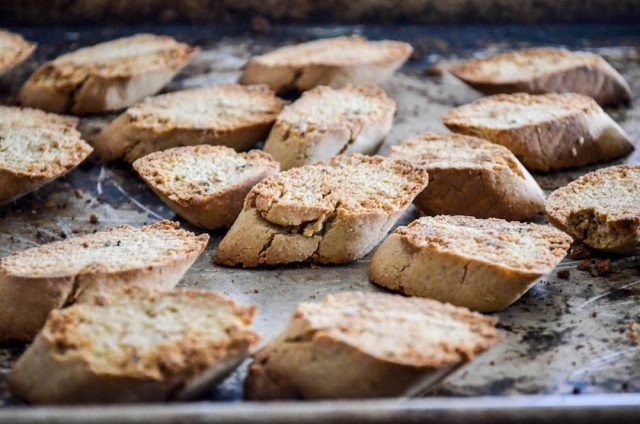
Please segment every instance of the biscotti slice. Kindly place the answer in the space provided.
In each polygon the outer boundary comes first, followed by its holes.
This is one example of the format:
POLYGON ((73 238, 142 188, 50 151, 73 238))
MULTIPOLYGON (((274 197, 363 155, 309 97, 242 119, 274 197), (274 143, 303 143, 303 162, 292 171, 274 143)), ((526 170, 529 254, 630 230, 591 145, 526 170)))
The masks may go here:
POLYGON ((244 86, 232 84, 228 85, 218 85, 175 92, 146 99, 130 108, 103 129, 99 135, 92 141, 98 155, 106 162, 122 158, 131 162, 149 153, 173 147, 204 144, 215 145, 224 145, 239 150, 246 150, 254 146, 257 142, 266 138, 273 123, 283 107, 283 101, 278 98, 265 86, 244 86))
POLYGON ((253 150, 247 153, 238 153, 229 147, 201 145, 174 148, 150 154, 135 161, 133 167, 152 190, 173 210, 188 221, 197 226, 212 230, 231 226, 242 209, 245 197, 253 186, 264 178, 272 175, 279 170, 278 163, 263 151, 253 150))
POLYGON ((178 228, 177 222, 163 221, 152 225, 136 228, 126 225, 87 235, 55 242, 15 253, 0 260, 0 341, 15 340, 31 340, 42 327, 50 311, 87 298, 97 293, 112 291, 129 286, 157 287, 165 289, 172 289, 204 249, 209 237, 205 234, 199 236, 178 228))
POLYGON ((470 361, 499 342, 500 336, 494 327, 497 320, 465 309, 426 299, 401 297, 397 295, 377 293, 344 292, 328 296, 319 303, 303 303, 298 305, 286 329, 258 353, 250 367, 245 386, 245 396, 250 399, 320 399, 365 398, 407 396, 432 386, 456 368, 470 361))
POLYGON ((547 200, 546 211, 552 223, 578 240, 595 249, 628 255, 640 253, 640 165, 631 166, 624 165, 605 168, 589 173, 552 193, 547 200))
POLYGON ((165 292, 136 289, 128 289, 117 296, 95 297, 90 301, 52 312, 43 329, 15 365, 9 379, 10 390, 15 396, 34 404, 71 404, 156 402, 193 397, 221 381, 248 356, 258 340, 258 336, 249 329, 256 307, 243 307, 229 299, 209 291, 199 290, 178 290, 165 292))
POLYGON ((378 84, 393 74, 409 57, 413 50, 409 44, 396 41, 371 41, 359 36, 349 36, 324 39, 283 47, 259 56, 252 57, 245 67, 241 80, 242 84, 267 84, 278 93, 289 91, 306 91, 316 86, 323 85, 339 88, 349 84, 378 84))
POLYGON ((584 52, 573 52, 560 48, 545 48, 526 49, 493 55, 485 58, 469 60, 453 67, 451 73, 482 93, 489 94, 523 92, 534 94, 573 92, 591 97, 601 105, 609 105, 629 101, 631 97, 630 87, 621 75, 604 59, 600 55, 584 52))
POLYGON ((372 259, 370 269, 370 279, 375 283, 392 290, 396 290, 408 295, 426 297, 484 312, 499 311, 509 306, 518 299, 543 276, 549 273, 565 256, 572 239, 562 232, 550 226, 529 223, 511 222, 495 218, 481 219, 465 216, 422 217, 405 227, 399 227, 376 251, 372 259))
POLYGON ((580 166, 614 159, 626 155, 634 149, 625 131, 591 98, 573 93, 557 94, 531 95, 523 93, 490 96, 451 110, 444 115, 443 120, 445 125, 454 132, 477 136, 508 147, 528 169, 540 171, 548 171, 580 166))
POLYGON ((410 161, 428 170, 430 181, 426 189, 415 198, 414 204, 425 212, 432 215, 467 215, 482 218, 496 217, 511 220, 519 220, 532 218, 544 210, 545 197, 543 191, 529 173, 507 148, 479 138, 454 134, 426 133, 391 148, 391 157, 410 161))
POLYGON ((354 152, 368 154, 372 153, 390 130, 396 107, 395 102, 386 96, 382 89, 372 86, 349 86, 339 89, 321 86, 304 93, 300 99, 285 108, 278 117, 264 146, 264 150, 269 153, 279 162, 284 170, 323 160, 344 153, 354 152))
POLYGON ((155 94, 167 84, 189 61, 196 49, 166 36, 159 36, 148 34, 139 34, 80 49, 63 55, 50 62, 43 64, 29 79, 20 90, 19 99, 23 105, 60 113, 87 114, 118 110, 129 106, 147 96, 155 94))
POLYGON ((23 62, 31 56, 37 46, 35 43, 28 42, 20 35, 6 31, 0 30, 0 75, 23 62))
POLYGON ((425 169, 404 162, 381 157, 353 154, 334 157, 328 161, 284 171, 260 182, 249 192, 240 215, 219 245, 215 262, 222 265, 251 267, 283 264, 307 261, 324 264, 347 263, 361 258, 380 242, 400 216, 427 184, 428 175, 425 169))
POLYGON ((48 113, 33 109, 13 107, 0 106, 0 203, 8 202, 35 190, 45 184, 64 175, 80 164, 92 152, 92 148, 81 139, 81 135, 76 129, 77 119, 48 113))

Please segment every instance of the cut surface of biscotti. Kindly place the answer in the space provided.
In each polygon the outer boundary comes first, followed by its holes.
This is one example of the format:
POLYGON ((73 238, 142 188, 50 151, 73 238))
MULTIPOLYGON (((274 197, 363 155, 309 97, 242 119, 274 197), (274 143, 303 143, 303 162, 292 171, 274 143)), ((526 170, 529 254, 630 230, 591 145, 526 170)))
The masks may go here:
POLYGON ((242 84, 266 84, 279 93, 292 90, 305 91, 319 85, 324 85, 337 88, 350 84, 377 84, 383 81, 396 71, 409 57, 413 50, 409 44, 396 41, 371 41, 359 36, 351 36, 316 40, 296 45, 286 46, 250 59, 245 68, 241 80, 242 84))
POLYGON ((247 150, 266 137, 273 123, 283 107, 283 101, 276 97, 272 91, 262 85, 248 86, 229 84, 180 91, 149 98, 133 106, 103 129, 93 142, 96 151, 103 160, 109 161, 121 158, 132 161, 149 153, 179 146, 207 144, 214 145, 224 145, 239 150, 247 150))
POLYGON ((640 250, 640 165, 624 165, 605 168, 589 173, 552 193, 547 200, 546 211, 552 223, 587 245, 600 250, 623 254, 637 254, 640 250))
POLYGON ((591 98, 574 93, 534 95, 517 93, 490 96, 451 110, 444 115, 443 120, 445 125, 454 132, 477 136, 508 147, 528 169, 541 171, 547 171, 580 166, 614 159, 626 155, 634 149, 625 131, 591 98))
POLYGON ((33 109, 14 107, 0 106, 0 203, 5 203, 30 192, 70 171, 78 165, 92 152, 92 148, 81 139, 81 135, 76 129, 77 119, 48 113, 33 109))
POLYGON ((157 287, 167 289, 173 288, 204 249, 208 241, 208 234, 199 235, 180 229, 177 222, 164 221, 139 228, 126 225, 87 235, 47 244, 17 252, 0 260, 0 340, 30 340, 42 326, 49 311, 83 299, 95 293, 117 290, 127 286, 157 287))
POLYGON ((494 327, 497 320, 465 309, 427 299, 401 297, 397 295, 377 293, 344 292, 328 296, 319 303, 303 303, 298 305, 286 329, 258 353, 250 367, 245 386, 245 396, 251 399, 322 399, 386 397, 407 396, 437 382, 457 367, 466 363, 498 343, 500 336, 494 327))
POLYGON ((572 52, 565 49, 544 47, 546 48, 534 48, 493 55, 485 58, 469 60, 451 68, 452 74, 485 94, 524 92, 533 94, 573 92, 591 97, 603 106, 629 101, 631 97, 630 87, 621 75, 604 59, 599 55, 586 52, 572 52))
POLYGON ((60 113, 86 114, 117 110, 129 106, 147 96, 155 94, 171 80, 188 62, 196 50, 167 36, 158 36, 150 34, 138 34, 133 36, 118 39, 83 48, 63 55, 43 65, 30 77, 21 90, 19 98, 23 105, 60 113))
POLYGON ((13 394, 31 403, 42 404, 155 402, 192 397, 222 380, 245 359, 258 341, 258 336, 249 329, 256 307, 243 307, 229 299, 209 291, 199 290, 178 290, 167 292, 129 288, 116 296, 94 298, 90 301, 52 312, 45 325, 32 344, 14 366, 9 384, 13 394))
POLYGON ((279 170, 278 163, 263 151, 253 150, 247 153, 238 153, 229 147, 202 145, 174 148, 150 154, 135 161, 133 167, 154 192, 178 214, 195 225, 211 230, 232 225, 242 208, 246 195, 255 184, 279 170))
POLYGON ((280 163, 283 170, 319 161, 341 154, 354 152, 368 154, 372 153, 390 130, 396 106, 394 101, 386 96, 382 89, 372 86, 349 86, 339 89, 322 86, 305 92, 300 99, 285 108, 278 117, 264 146, 264 150, 269 153, 280 163))
POLYGON ((567 235, 551 226, 507 221, 495 218, 481 219, 465 216, 437 216, 421 218, 404 227, 400 227, 382 243, 373 256, 370 269, 370 277, 373 282, 389 289, 396 290, 408 295, 426 297, 484 312, 503 310, 517 300, 541 277, 549 273, 565 256, 572 239, 567 235))
POLYGON ((512 220, 530 219, 544 210, 544 193, 530 174, 506 147, 478 138, 454 134, 425 133, 391 148, 391 157, 406 160, 425 167, 429 173, 430 182, 426 189, 415 198, 414 203, 423 211, 432 215, 466 215, 481 218, 495 217, 512 220))
POLYGON ((30 57, 33 52, 36 48, 36 44, 26 41, 21 35, 2 30, 0 30, 0 75, 19 64, 23 62, 30 57))
POLYGON ((320 263, 347 263, 363 257, 385 236, 391 227, 427 183, 428 175, 426 170, 407 163, 377 156, 370 157, 359 154, 336 156, 328 161, 284 171, 260 182, 247 195, 242 212, 220 244, 215 259, 217 263, 230 266, 239 265, 250 267, 309 261, 320 263))

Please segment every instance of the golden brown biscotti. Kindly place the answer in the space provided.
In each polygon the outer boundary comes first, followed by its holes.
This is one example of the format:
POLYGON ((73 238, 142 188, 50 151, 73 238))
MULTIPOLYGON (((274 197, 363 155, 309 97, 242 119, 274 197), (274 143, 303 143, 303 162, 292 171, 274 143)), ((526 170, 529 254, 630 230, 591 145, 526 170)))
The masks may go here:
POLYGON ((38 45, 25 40, 21 35, 2 30, 0 30, 0 75, 8 71, 23 62, 31 56, 38 45))
POLYGON ((427 299, 409 298, 383 293, 344 292, 328 296, 319 303, 303 303, 298 305, 286 329, 258 353, 250 367, 245 386, 245 396, 250 399, 266 400, 281 399, 330 399, 410 396, 432 386, 458 367, 470 361, 499 342, 500 336, 494 327, 497 320, 465 309, 427 299))
POLYGON ((391 157, 410 161, 428 170, 430 181, 426 189, 415 198, 414 204, 429 215, 466 215, 481 218, 495 217, 510 220, 530 219, 544 210, 545 195, 542 190, 530 174, 507 148, 479 138, 454 134, 425 133, 391 148, 391 157))
POLYGON ((422 217, 405 227, 399 227, 376 251, 371 261, 370 278, 376 284, 408 295, 426 297, 484 312, 501 311, 520 298, 541 277, 549 273, 565 256, 572 240, 567 235, 551 226, 507 221, 495 218, 481 219, 465 216, 422 217))
POLYGON ((278 172, 280 166, 268 154, 258 150, 253 150, 247 153, 238 153, 231 148, 220 146, 199 145, 174 148, 149 154, 135 161, 133 167, 152 190, 179 215, 196 226, 212 230, 231 226, 242 209, 245 197, 254 185, 263 179, 278 172))
POLYGON ((547 200, 546 211, 552 223, 578 240, 589 246, 600 250, 629 255, 640 253, 640 165, 624 165, 604 168, 585 175, 552 193, 547 200))
POLYGON ((210 388, 223 379, 245 359, 258 341, 258 336, 249 329, 256 307, 243 307, 229 299, 209 291, 197 290, 156 291, 128 288, 117 296, 95 297, 88 302, 52 312, 43 329, 16 363, 9 379, 9 388, 14 395, 32 404, 79 404, 153 402, 190 398, 210 388))
POLYGON ((77 119, 53 114, 27 108, 0 106, 0 203, 6 203, 37 189, 43 185, 66 174, 86 159, 92 151, 91 147, 81 139, 81 135, 76 129, 77 119))
POLYGON ((19 100, 23 105, 59 113, 71 113, 79 115, 98 113, 118 110, 129 106, 147 96, 157 93, 187 64, 197 49, 176 41, 172 37, 147 34, 138 34, 133 36, 113 40, 70 52, 40 66, 24 85, 19 94, 19 100))
POLYGON ((492 55, 484 58, 469 60, 453 67, 451 73, 482 93, 489 94, 523 92, 534 94, 573 92, 591 97, 601 105, 611 105, 631 100, 631 90, 627 82, 608 62, 599 55, 586 52, 572 52, 565 49, 544 47, 545 48, 532 48, 492 55))
POLYGON ((205 87, 180 91, 149 98, 131 107, 102 130, 92 142, 101 160, 110 161, 122 158, 130 162, 150 153, 173 147, 207 144, 212 145, 224 145, 240 151, 253 147, 257 142, 266 138, 272 125, 284 105, 283 101, 275 96, 266 86, 245 86, 234 84, 205 87))
POLYGON ((0 260, 0 341, 20 340, 25 341, 31 340, 42 327, 50 311, 75 302, 80 302, 98 293, 113 291, 130 286, 154 287, 171 290, 175 286, 206 246, 209 237, 205 234, 199 236, 178 228, 178 222, 163 221, 149 226, 136 228, 128 225, 114 227, 104 231, 51 243, 17 252, 0 260))
POLYGON ((344 153, 357 153, 372 154, 391 128, 396 106, 394 101, 386 96, 383 90, 374 86, 349 86, 339 89, 334 89, 324 86, 314 88, 304 93, 300 99, 285 107, 277 119, 264 146, 264 150, 273 156, 280 163, 283 170, 317 162, 344 153))
POLYGON ((328 161, 284 171, 260 182, 247 195, 242 212, 220 244, 214 261, 222 265, 251 267, 309 261, 324 264, 339 264, 354 261, 362 257, 378 244, 419 192, 428 184, 427 170, 405 162, 376 156, 371 157, 357 154, 336 156, 328 161))
POLYGON ((574 93, 534 95, 517 93, 490 96, 451 110, 444 115, 443 120, 445 125, 454 132, 480 137, 509 148, 527 168, 538 171, 548 171, 580 166, 614 159, 630 153, 634 148, 624 130, 591 98, 574 93))
POLYGON ((409 44, 396 41, 371 41, 359 36, 349 36, 324 39, 283 47, 259 56, 252 57, 245 67, 241 80, 242 84, 267 84, 278 93, 289 91, 305 91, 317 86, 322 85, 338 88, 350 84, 379 84, 393 74, 409 57, 413 50, 409 44))

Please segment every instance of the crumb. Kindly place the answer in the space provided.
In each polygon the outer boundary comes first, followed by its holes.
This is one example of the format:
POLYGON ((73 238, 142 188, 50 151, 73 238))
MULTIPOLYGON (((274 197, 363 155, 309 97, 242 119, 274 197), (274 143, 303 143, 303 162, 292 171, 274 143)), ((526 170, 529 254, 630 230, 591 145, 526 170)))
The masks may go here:
POLYGON ((578 270, 586 271, 590 270, 591 266, 591 261, 589 260, 584 260, 578 264, 577 267, 578 270))
POLYGON ((581 389, 580 388, 576 386, 577 387, 573 387, 572 393, 575 394, 579 394, 581 393, 581 389))
POLYGON ((611 263, 610 259, 604 259, 602 260, 597 260, 593 269, 592 270, 592 274, 595 276, 601 276, 609 274, 612 270, 611 263))
POLYGON ((638 326, 636 321, 632 321, 629 325, 629 330, 630 330, 629 334, 629 338, 633 343, 638 344, 639 335, 638 334, 638 326))
POLYGON ((561 270, 557 272, 557 277, 561 279, 568 279, 570 276, 570 271, 568 270, 561 270))
POLYGON ((62 239, 66 239, 67 238, 67 234, 63 231, 61 231, 59 235, 62 239))
POLYGON ((86 242, 84 242, 83 245, 84 248, 88 248, 89 246, 90 245, 86 242))
POLYGON ((98 223, 98 219, 96 215, 95 214, 91 214, 89 218, 89 222, 92 224, 96 224, 98 223))
POLYGON ((624 391, 628 391, 629 389, 629 383, 627 382, 623 382, 621 386, 621 389, 624 391))
POLYGON ((316 270, 321 268, 316 264, 314 263, 311 263, 310 266, 311 269, 316 270))
POLYGON ((76 198, 81 198, 83 196, 83 192, 79 189, 74 189, 74 191, 73 192, 76 198))
POLYGON ((583 259, 590 258, 592 254, 592 252, 589 248, 582 244, 578 244, 571 246, 571 247, 569 251, 568 256, 573 259, 583 259))
POLYGON ((493 360, 492 359, 489 363, 490 366, 495 366, 495 361, 493 360))
POLYGON ((73 228, 75 229, 72 229, 72 233, 75 234, 79 234, 80 232, 81 231, 77 228, 73 228))
POLYGON ((52 201, 47 201, 45 204, 45 208, 49 209, 53 209, 56 208, 56 204, 52 201))
POLYGON ((253 293, 258 294, 259 292, 259 290, 258 289, 254 289, 253 292, 253 293))
POLYGON ((591 313, 591 317, 594 318, 596 318, 598 315, 599 314, 595 311, 591 313))

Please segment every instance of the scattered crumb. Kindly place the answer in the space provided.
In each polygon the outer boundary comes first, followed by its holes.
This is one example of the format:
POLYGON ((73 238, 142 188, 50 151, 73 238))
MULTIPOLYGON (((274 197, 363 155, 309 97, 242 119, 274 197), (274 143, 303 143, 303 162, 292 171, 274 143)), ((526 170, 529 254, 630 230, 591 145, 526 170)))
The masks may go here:
POLYGON ((570 271, 568 270, 561 270, 557 272, 557 277, 561 279, 569 279, 570 275, 570 271))
POLYGON ((592 270, 592 274, 595 276, 602 276, 611 273, 612 270, 611 263, 610 259, 604 259, 600 260, 597 260, 592 270))
POLYGON ((45 207, 48 209, 52 209, 56 208, 56 204, 52 201, 48 201, 45 203, 45 207))
POLYGON ((74 234, 78 234, 82 231, 79 230, 81 229, 76 228, 72 229, 72 233, 74 234))
POLYGON ((258 294, 259 292, 259 290, 258 289, 254 289, 253 292, 253 293, 258 294))
POLYGON ((576 386, 577 387, 573 387, 573 389, 572 393, 575 394, 579 394, 581 393, 581 389, 580 388, 576 386))
POLYGON ((638 344, 639 335, 638 334, 638 325, 636 321, 632 321, 629 325, 629 330, 630 330, 629 334, 629 338, 633 343, 638 344))
POLYGON ((83 192, 79 189, 74 189, 74 191, 73 192, 76 198, 81 198, 83 196, 83 192))
POLYGON ((586 271, 590 270, 591 266, 591 264, 590 260, 584 260, 578 264, 577 267, 578 270, 586 271))
POLYGON ((63 231, 61 231, 59 235, 62 239, 66 239, 67 238, 67 234, 63 231))
POLYGON ((573 259, 583 259, 590 258, 592 254, 592 253, 591 249, 582 244, 578 244, 571 246, 571 247, 569 251, 568 256, 573 259))
POLYGON ((311 263, 310 266, 311 269, 316 270, 321 268, 317 265, 317 264, 311 263))
POLYGON ((91 214, 89 218, 89 222, 92 224, 96 224, 98 223, 98 219, 96 215, 95 214, 91 214))
POLYGON ((495 366, 495 361, 493 360, 492 359, 489 363, 490 366, 495 366))
POLYGON ((591 313, 591 317, 594 318, 596 318, 598 315, 599 314, 595 311, 591 313))

